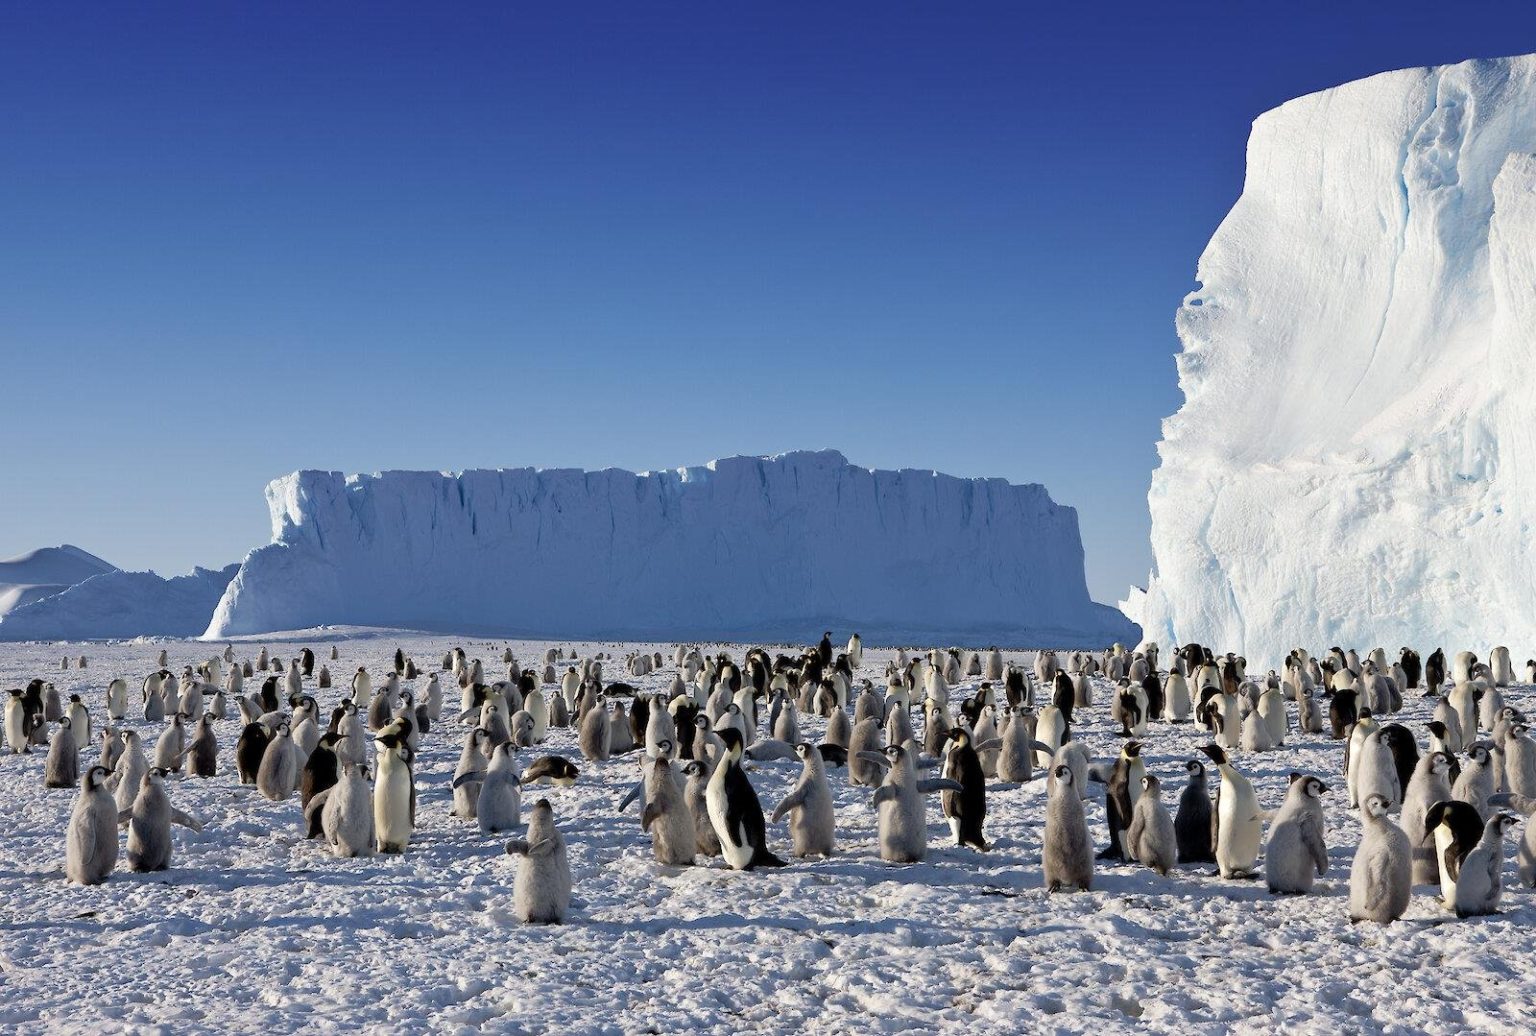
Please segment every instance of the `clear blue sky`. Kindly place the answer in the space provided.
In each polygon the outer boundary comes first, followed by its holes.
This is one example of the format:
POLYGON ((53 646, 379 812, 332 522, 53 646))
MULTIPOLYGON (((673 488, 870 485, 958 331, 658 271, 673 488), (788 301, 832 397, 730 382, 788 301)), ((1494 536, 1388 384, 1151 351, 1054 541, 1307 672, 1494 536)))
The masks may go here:
POLYGON ((1250 119, 1292 96, 1392 68, 1536 50, 1536 7, 1527 3, 1094 5, 740 4, 664 5, 6 4, 0 15, 0 391, 6 418, 0 455, 0 556, 71 541, 119 565, 170 573, 236 561, 270 534, 261 486, 293 468, 671 467, 725 455, 835 446, 857 463, 1039 481, 1080 512, 1092 591, 1110 603, 1150 565, 1145 497, 1161 418, 1177 407, 1173 317, 1205 241, 1240 191, 1250 119))

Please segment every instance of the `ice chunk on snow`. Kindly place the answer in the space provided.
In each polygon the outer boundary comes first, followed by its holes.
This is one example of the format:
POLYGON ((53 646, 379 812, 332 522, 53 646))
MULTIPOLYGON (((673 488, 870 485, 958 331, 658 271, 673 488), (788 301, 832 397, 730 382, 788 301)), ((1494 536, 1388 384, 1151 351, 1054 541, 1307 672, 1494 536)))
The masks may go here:
POLYGON ((1088 599, 1075 509, 1053 503, 1044 487, 910 470, 880 471, 853 466, 834 450, 724 459, 702 467, 653 472, 510 469, 447 473, 394 471, 369 476, 305 470, 276 480, 267 488, 274 542, 251 553, 220 602, 206 633, 211 638, 337 623, 565 636, 804 639, 828 628, 862 631, 867 639, 1101 645, 1138 636, 1120 614, 1088 599))
POLYGON ((1486 649, 1496 643, 1530 643, 1536 635, 1536 562, 1529 525, 1536 509, 1536 434, 1528 385, 1536 336, 1536 152, 1536 55, 1386 73, 1292 101, 1256 119, 1250 140, 1245 190, 1199 259, 1199 283, 1177 315, 1183 407, 1166 421, 1149 499, 1156 571, 1143 614, 1147 637, 1244 651, 1254 663, 1274 666, 1291 646, 1372 645, 1486 649))

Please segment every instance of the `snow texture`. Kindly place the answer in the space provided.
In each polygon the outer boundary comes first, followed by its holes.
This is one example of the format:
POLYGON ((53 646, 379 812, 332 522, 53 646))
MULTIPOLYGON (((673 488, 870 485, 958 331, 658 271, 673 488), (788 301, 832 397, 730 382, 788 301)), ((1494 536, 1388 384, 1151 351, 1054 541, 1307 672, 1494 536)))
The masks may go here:
POLYGON ((43 548, 0 562, 0 621, 16 609, 61 592, 74 585, 101 573, 115 571, 114 566, 79 548, 68 544, 57 547, 43 548))
POLYGON ((1150 495, 1155 573, 1144 616, 1148 638, 1244 651, 1255 664, 1275 665, 1290 647, 1307 643, 1515 644, 1536 638, 1536 558, 1530 525, 1536 514, 1536 416, 1529 388, 1536 336, 1536 55, 1391 72, 1293 100, 1254 121, 1244 191, 1200 257, 1197 289, 1179 309, 1181 409, 1166 421, 1150 495))
POLYGON ((1117 612, 1088 598, 1076 511, 1053 502, 1044 487, 910 470, 882 471, 852 466, 835 450, 719 460, 704 466, 640 474, 619 470, 476 470, 458 474, 394 471, 369 476, 305 470, 274 481, 267 488, 274 542, 249 554, 206 628, 208 638, 337 623, 435 630, 466 629, 525 635, 804 639, 826 628, 857 628, 872 642, 929 640, 1094 646, 1138 639, 1138 631, 1117 612))
POLYGON ((232 564, 218 571, 196 567, 191 574, 166 579, 152 572, 107 571, 8 613, 0 623, 0 640, 124 639, 142 636, 194 637, 204 631, 212 611, 240 566, 232 564))
MULTIPOLYGON (((519 753, 520 766, 545 753, 564 754, 582 769, 575 787, 526 789, 522 814, 548 796, 569 846, 576 903, 566 926, 521 926, 511 912, 516 866, 497 837, 450 815, 452 777, 465 727, 443 723, 424 735, 418 765, 418 828, 405 855, 341 860, 301 837, 299 800, 268 802, 232 774, 238 719, 219 723, 220 776, 170 780, 171 802, 204 822, 201 834, 177 826, 170 871, 135 875, 122 862, 103 886, 69 886, 63 877, 64 833, 75 791, 42 788, 43 754, 0 756, 0 809, 7 819, 0 850, 0 1028, 9 1033, 91 1032, 636 1033, 1075 1033, 1272 1034, 1521 1032, 1536 1029, 1536 893, 1518 886, 1510 857, 1502 915, 1459 921, 1441 908, 1430 885, 1417 888, 1405 918, 1389 927, 1348 922, 1348 877, 1360 822, 1344 805, 1342 742, 1292 734, 1283 750, 1236 757, 1267 811, 1280 807, 1292 769, 1321 776, 1335 788, 1324 800, 1330 869, 1308 896, 1269 896, 1262 881, 1220 880, 1209 865, 1180 865, 1166 879, 1139 865, 1097 865, 1092 893, 1045 893, 1040 866, 1046 795, 1043 776, 1023 785, 988 781, 988 854, 955 847, 936 795, 926 797, 930 856, 920 865, 886 865, 877 856, 871 789, 850 787, 845 769, 831 769, 838 853, 773 871, 730 872, 717 859, 682 868, 656 864, 636 806, 616 808, 640 774, 636 754, 594 764, 581 760, 571 730, 552 730, 549 743, 519 753)), ((0 688, 40 674, 83 696, 100 725, 106 681, 121 674, 134 689, 165 646, 173 672, 211 656, 219 645, 176 643, 79 646, 91 668, 59 672, 56 647, 0 645, 0 688)), ((330 662, 326 632, 239 643, 237 657, 253 658, 263 642, 286 660, 308 644, 338 676, 364 665, 378 679, 397 645, 429 667, 455 642, 499 675, 502 644, 384 634, 337 636, 340 660, 330 662)), ((1184 784, 1183 764, 1207 738, 1192 725, 1153 724, 1143 755, 1171 810, 1184 784)), ((1120 751, 1099 681, 1095 707, 1079 709, 1072 730, 1100 763, 1120 751)), ((748 775, 768 812, 795 784, 798 762, 753 764, 748 775)), ((1096 847, 1107 840, 1101 786, 1084 803, 1096 847)), ((881 682, 890 651, 869 650, 858 676, 881 682)), ((1432 702, 1413 697, 1398 719, 1421 731, 1432 702)), ((769 845, 787 853, 787 821, 768 825, 769 845)), ((512 644, 523 665, 541 659, 545 644, 512 644)), ((308 686, 327 715, 343 692, 308 686)), ((665 690, 671 666, 630 683, 665 690)), ((1509 688, 1511 704, 1536 708, 1531 687, 1509 688)), ((803 735, 819 741, 824 721, 802 715, 803 735)), ((161 727, 129 718, 150 747, 161 727)), ((574 644, 581 656, 630 646, 574 644)))

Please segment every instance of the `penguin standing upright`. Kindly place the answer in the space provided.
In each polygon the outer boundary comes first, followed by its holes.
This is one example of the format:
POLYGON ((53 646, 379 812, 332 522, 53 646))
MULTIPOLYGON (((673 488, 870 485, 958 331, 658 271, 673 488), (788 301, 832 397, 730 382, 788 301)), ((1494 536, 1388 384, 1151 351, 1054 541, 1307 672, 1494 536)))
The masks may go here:
POLYGON ((641 819, 642 830, 651 834, 653 854, 658 863, 675 866, 692 865, 697 853, 698 840, 694 816, 685 798, 682 783, 674 771, 669 757, 672 744, 663 738, 658 747, 665 747, 667 751, 655 758, 646 766, 645 801, 641 819))
POLYGON ((1447 909, 1454 909, 1457 885, 1463 861, 1481 839, 1484 832, 1484 821, 1478 810, 1465 802, 1454 800, 1442 800, 1431 805, 1425 816, 1425 826, 1434 840, 1442 904, 1447 909))
POLYGON ((298 785, 299 777, 298 751, 293 742, 288 722, 283 721, 266 747, 256 774, 255 784, 262 795, 272 801, 284 801, 292 796, 298 785))
MULTIPOLYGON (((316 796, 338 783, 340 772, 340 763, 335 748, 345 735, 329 732, 320 735, 314 749, 304 763, 300 780, 301 805, 306 808, 316 796)), ((320 833, 317 825, 308 836, 313 837, 320 833)))
POLYGON ((1330 790, 1319 778, 1293 773, 1285 801, 1272 823, 1264 855, 1266 881, 1271 894, 1298 894, 1310 892, 1317 877, 1326 874, 1328 861, 1324 837, 1326 825, 1320 796, 1330 790))
POLYGON ((1372 794, 1361 804, 1362 836, 1351 867, 1349 908, 1352 923, 1367 920, 1385 924, 1395 921, 1406 911, 1411 895, 1411 852, 1407 836, 1387 816, 1389 803, 1383 796, 1372 794))
POLYGON ((59 721, 59 728, 52 739, 45 762, 44 777, 44 786, 48 788, 71 788, 77 786, 79 771, 79 754, 68 717, 62 717, 59 721))
MULTIPOLYGON (((786 814, 791 814, 790 829, 793 854, 797 857, 830 856, 834 850, 835 826, 834 802, 821 753, 808 742, 801 742, 794 748, 802 763, 802 772, 796 786, 777 806, 771 820, 776 823, 786 814)), ((850 756, 850 769, 855 760, 850 756)))
POLYGON ((1106 816, 1109 832, 1109 845, 1099 853, 1099 858, 1125 861, 1133 858, 1125 839, 1132 820, 1135 804, 1142 790, 1142 779, 1145 775, 1145 766, 1140 757, 1141 745, 1139 741, 1128 741, 1122 748, 1108 779, 1106 798, 1106 816))
POLYGON ((399 734, 383 734, 376 740, 377 775, 373 790, 374 826, 379 851, 383 853, 403 853, 409 843, 415 824, 415 805, 416 795, 413 770, 414 752, 399 734))
POLYGON ((151 872, 167 869, 171 863, 172 847, 170 826, 173 822, 199 832, 203 829, 201 823, 187 814, 171 806, 164 785, 165 769, 153 768, 145 772, 132 806, 118 815, 119 823, 128 826, 127 856, 130 868, 137 872, 151 872))
POLYGON ((345 763, 336 785, 322 794, 324 799, 321 815, 322 832, 334 855, 345 858, 371 856, 375 849, 374 811, 372 790, 368 782, 366 769, 362 764, 345 763))
POLYGON ((489 764, 484 771, 467 774, 454 779, 455 786, 472 781, 480 781, 481 789, 476 804, 476 815, 482 833, 498 833, 512 830, 521 825, 521 805, 520 782, 515 761, 515 746, 510 742, 504 742, 492 751, 489 764))
POLYGON ((1043 876, 1047 890, 1054 893, 1068 886, 1090 892, 1093 878, 1093 859, 1092 844, 1080 795, 1071 768, 1065 765, 1057 765, 1053 772, 1054 780, 1049 787, 1042 857, 1043 876))
POLYGON ((148 760, 143 750, 140 735, 135 731, 130 730, 123 733, 123 750, 114 768, 112 783, 115 799, 119 812, 129 809, 135 801, 144 775, 149 769, 148 760))
POLYGON ((1216 813, 1215 855, 1221 877, 1229 879, 1255 877, 1254 867, 1258 857, 1262 833, 1262 821, 1256 795, 1250 781, 1232 766, 1224 750, 1215 744, 1200 748, 1216 765, 1221 775, 1221 787, 1218 794, 1216 813))
POLYGON ((955 726, 949 733, 950 745, 946 755, 943 773, 945 778, 959 784, 961 791, 945 791, 941 796, 942 811, 949 821, 958 846, 969 846, 984 852, 990 849, 983 832, 986 810, 985 776, 977 751, 971 740, 970 732, 962 726, 955 726))
POLYGON ((1135 804, 1131 823, 1126 838, 1127 851, 1135 859, 1164 877, 1177 864, 1178 850, 1174 821, 1160 799, 1160 782, 1156 776, 1147 774, 1142 777, 1142 792, 1135 804))
POLYGON ((1451 789, 1448 777, 1450 757, 1444 751, 1431 751, 1421 758, 1411 779, 1403 803, 1400 824, 1410 843, 1412 859, 1412 879, 1414 884, 1426 884, 1438 882, 1439 874, 1433 833, 1427 825, 1427 813, 1434 803, 1451 799, 1451 789))
POLYGON ((514 913, 525 923, 563 923, 569 910, 572 882, 564 838, 555 825, 552 806, 547 799, 540 799, 531 811, 526 839, 507 842, 506 853, 520 857, 514 887, 514 913))
POLYGON ((107 785, 112 773, 105 766, 94 766, 86 774, 74 803, 67 830, 65 874, 68 880, 83 885, 92 885, 104 882, 114 869, 119 852, 118 831, 119 812, 107 785))
POLYGON ((6 702, 5 711, 5 731, 7 744, 13 754, 31 753, 28 720, 22 689, 12 689, 6 702))
POLYGON ((743 753, 742 735, 732 727, 718 733, 725 745, 724 755, 717 764, 707 789, 706 799, 710 818, 721 844, 723 857, 734 870, 750 870, 758 866, 783 866, 787 863, 766 847, 766 826, 760 803, 740 763, 743 753))
POLYGON ((712 771, 706 761, 695 759, 685 764, 683 771, 685 775, 684 800, 693 817, 697 843, 697 854, 708 857, 721 856, 721 846, 710 817, 707 802, 707 790, 712 771))
POLYGON ((1517 822, 1517 818, 1509 813, 1497 813, 1487 819, 1481 838, 1463 860, 1457 877, 1453 908, 1459 918, 1497 914, 1502 893, 1502 873, 1504 858, 1504 836, 1517 822))

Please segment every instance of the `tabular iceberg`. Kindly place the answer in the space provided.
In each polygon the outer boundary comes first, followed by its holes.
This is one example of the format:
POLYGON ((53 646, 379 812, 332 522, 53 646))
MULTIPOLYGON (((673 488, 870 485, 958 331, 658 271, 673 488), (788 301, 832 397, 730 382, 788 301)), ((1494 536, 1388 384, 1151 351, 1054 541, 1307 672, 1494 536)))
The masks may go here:
POLYGON ((205 636, 212 638, 341 623, 450 631, 555 636, 806 639, 827 628, 862 631, 867 639, 1101 646, 1139 634, 1121 614, 1089 600, 1075 509, 1054 503, 1044 487, 910 470, 878 471, 852 466, 835 450, 719 460, 705 466, 653 472, 510 469, 447 473, 394 471, 367 476, 305 470, 273 481, 267 488, 274 542, 249 554, 219 603, 205 636))
POLYGON ((1199 284, 1177 314, 1182 409, 1166 420, 1150 497, 1155 574, 1142 607, 1147 637, 1245 651, 1252 662, 1275 665, 1292 646, 1371 645, 1486 649, 1499 642, 1536 648, 1536 429, 1529 381, 1536 367, 1536 55, 1386 73, 1292 101, 1254 121, 1243 193, 1198 262, 1199 284))

